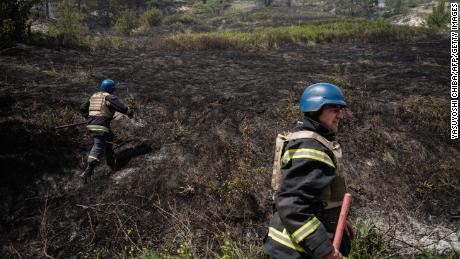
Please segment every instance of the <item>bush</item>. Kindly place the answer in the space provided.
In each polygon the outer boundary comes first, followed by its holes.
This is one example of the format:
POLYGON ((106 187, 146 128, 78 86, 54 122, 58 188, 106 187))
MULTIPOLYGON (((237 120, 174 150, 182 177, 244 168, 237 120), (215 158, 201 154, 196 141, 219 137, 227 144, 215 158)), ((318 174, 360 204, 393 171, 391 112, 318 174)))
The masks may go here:
POLYGON ((86 41, 86 46, 87 46, 91 53, 95 54, 96 53, 103 53, 110 52, 110 51, 123 48, 127 44, 123 44, 123 41, 121 37, 117 36, 99 36, 95 35, 97 36, 92 36, 87 38, 86 41))
POLYGON ((373 220, 367 219, 360 219, 355 223, 356 231, 356 238, 352 243, 352 247, 351 254, 348 256, 351 258, 384 258, 386 253, 388 252, 387 249, 388 245, 381 234, 379 234, 377 228, 373 220))
POLYGON ((0 23, 0 48, 10 45, 14 42, 22 40, 24 38, 26 30, 28 17, 30 13, 31 7, 39 1, 37 0, 27 0, 25 1, 1 1, 0 6, 0 12, 1 16, 0 23))
POLYGON ((221 14, 224 9, 230 5, 228 0, 201 0, 196 2, 195 3, 195 8, 214 15, 218 15, 221 14))
POLYGON ((129 36, 133 30, 139 26, 139 20, 137 15, 134 10, 129 9, 125 9, 127 10, 122 11, 119 16, 113 28, 113 29, 116 34, 129 36))
POLYGON ((151 27, 159 25, 163 20, 163 15, 161 11, 159 9, 155 8, 151 8, 147 10, 146 10, 142 16, 141 18, 142 22, 145 27, 151 27))
POLYGON ((168 16, 166 17, 164 22, 167 24, 181 23, 182 24, 191 24, 196 23, 195 19, 191 16, 186 14, 177 14, 179 15, 174 15, 168 16))
POLYGON ((49 34, 57 39, 58 44, 69 45, 77 45, 81 44, 83 40, 83 35, 89 30, 84 23, 84 15, 79 12, 76 12, 73 8, 74 4, 74 0, 65 0, 59 4, 58 11, 59 16, 58 20, 50 25, 49 30, 49 34))
POLYGON ((434 27, 443 29, 447 30, 448 29, 448 25, 450 21, 450 16, 448 12, 446 11, 445 7, 445 3, 444 1, 440 1, 437 6, 433 7, 433 11, 432 12, 426 19, 426 24, 430 27, 434 27))

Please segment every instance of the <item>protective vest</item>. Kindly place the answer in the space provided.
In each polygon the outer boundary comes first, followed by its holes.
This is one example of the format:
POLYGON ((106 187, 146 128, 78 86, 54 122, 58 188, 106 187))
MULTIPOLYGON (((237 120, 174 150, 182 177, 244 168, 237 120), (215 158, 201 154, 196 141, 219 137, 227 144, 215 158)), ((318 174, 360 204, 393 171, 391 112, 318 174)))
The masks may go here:
POLYGON ((278 190, 281 183, 281 160, 284 148, 286 143, 291 140, 302 139, 314 139, 318 141, 330 150, 334 155, 334 162, 336 169, 336 176, 331 184, 324 189, 320 196, 320 198, 323 203, 325 209, 335 208, 341 206, 346 189, 345 180, 343 175, 342 152, 340 144, 337 142, 328 140, 317 133, 312 131, 298 131, 286 135, 278 134, 276 140, 276 144, 274 160, 274 164, 272 178, 273 200, 276 191, 278 190))
POLYGON ((109 94, 105 92, 98 92, 94 94, 93 94, 90 99, 89 112, 89 116, 99 116, 103 117, 112 118, 114 114, 115 113, 111 112, 106 103, 106 98, 109 94))

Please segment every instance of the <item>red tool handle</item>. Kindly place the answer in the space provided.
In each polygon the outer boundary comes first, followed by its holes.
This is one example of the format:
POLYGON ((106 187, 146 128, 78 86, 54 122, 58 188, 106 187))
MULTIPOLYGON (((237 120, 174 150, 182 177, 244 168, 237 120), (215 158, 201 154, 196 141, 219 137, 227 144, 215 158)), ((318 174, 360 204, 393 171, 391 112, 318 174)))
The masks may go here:
POLYGON ((346 219, 348 215, 352 199, 352 198, 351 194, 347 193, 344 196, 339 218, 338 222, 333 241, 333 246, 338 250, 339 250, 343 235, 343 233, 346 223, 346 219))

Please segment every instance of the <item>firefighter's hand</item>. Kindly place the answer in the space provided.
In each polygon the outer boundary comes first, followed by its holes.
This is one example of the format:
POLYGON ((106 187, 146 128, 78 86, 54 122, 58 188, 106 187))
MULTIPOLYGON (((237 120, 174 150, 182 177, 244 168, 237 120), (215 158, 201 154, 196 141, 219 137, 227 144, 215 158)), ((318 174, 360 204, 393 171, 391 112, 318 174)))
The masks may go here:
POLYGON ((351 222, 347 220, 346 223, 345 227, 345 231, 348 236, 352 240, 356 239, 355 238, 355 231, 351 222))
POLYGON ((129 118, 133 118, 134 113, 135 112, 131 109, 130 108, 126 114, 128 117, 129 118))
POLYGON ((343 257, 341 253, 335 248, 334 249, 330 254, 329 254, 321 258, 324 259, 342 259, 343 257))

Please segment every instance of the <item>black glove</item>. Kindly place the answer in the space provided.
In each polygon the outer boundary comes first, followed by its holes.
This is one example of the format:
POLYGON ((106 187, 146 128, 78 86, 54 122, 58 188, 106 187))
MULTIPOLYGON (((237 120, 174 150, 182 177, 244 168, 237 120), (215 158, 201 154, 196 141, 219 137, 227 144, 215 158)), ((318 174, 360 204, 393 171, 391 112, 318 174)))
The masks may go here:
POLYGON ((125 114, 129 117, 127 118, 133 118, 134 112, 132 109, 128 109, 128 112, 125 114))

